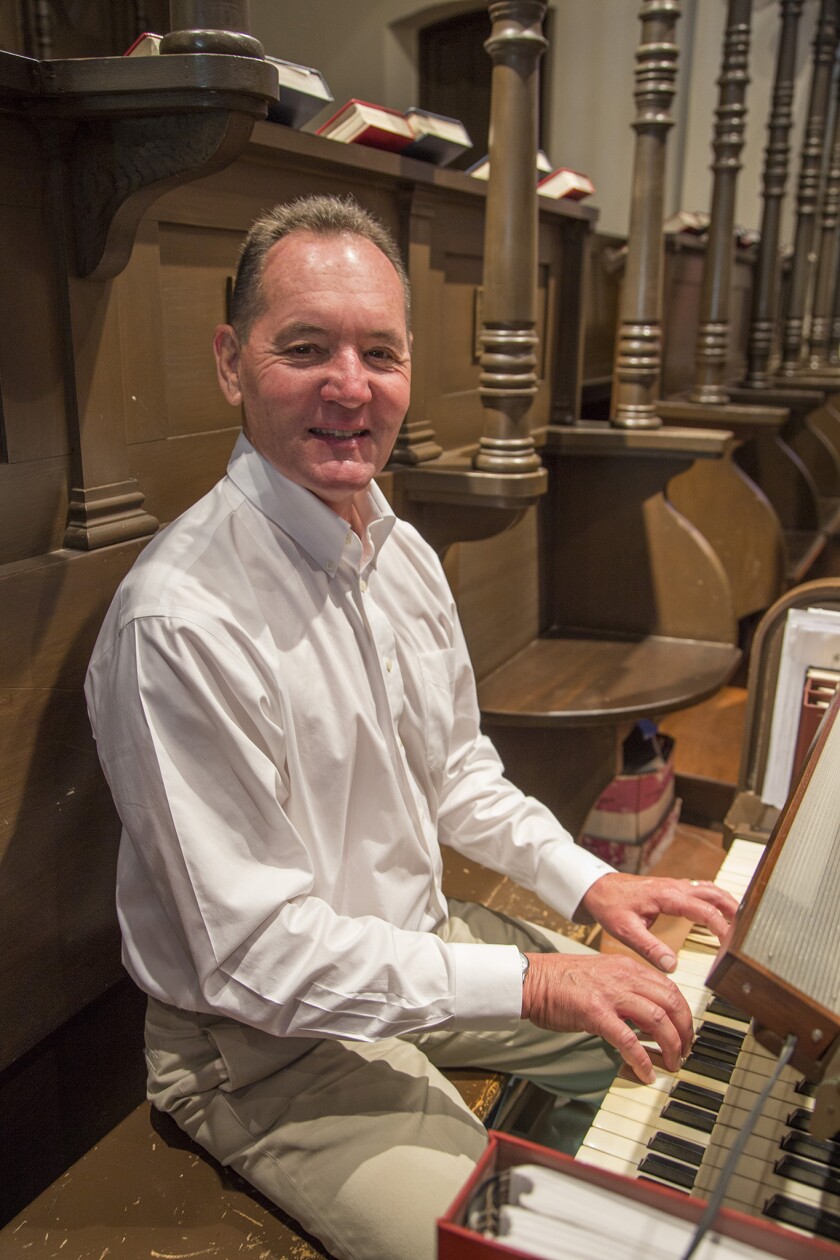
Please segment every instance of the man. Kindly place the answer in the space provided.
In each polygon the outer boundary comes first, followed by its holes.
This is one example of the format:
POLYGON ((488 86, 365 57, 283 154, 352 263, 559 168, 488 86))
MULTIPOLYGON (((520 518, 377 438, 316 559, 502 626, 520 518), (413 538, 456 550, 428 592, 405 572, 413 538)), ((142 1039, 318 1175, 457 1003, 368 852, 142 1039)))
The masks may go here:
POLYGON ((632 1027, 650 1033, 671 1069, 688 1050, 692 1025, 686 1004, 662 971, 628 958, 599 956, 551 933, 442 897, 441 843, 513 876, 566 914, 590 915, 664 971, 675 961, 648 930, 659 911, 684 915, 722 933, 735 904, 714 886, 624 877, 580 850, 549 812, 507 783, 492 745, 480 734, 473 676, 441 565, 412 528, 396 519, 372 480, 389 456, 409 400, 408 287, 396 247, 384 230, 351 202, 312 197, 277 209, 254 225, 240 259, 229 324, 216 329, 214 345, 219 385, 245 418, 225 479, 148 546, 116 596, 94 651, 86 693, 102 762, 124 825, 117 882, 126 969, 149 996, 146 1038, 150 1097, 197 1140, 290 1212, 338 1258, 404 1260, 434 1256, 434 1223, 464 1181, 487 1141, 483 1130, 438 1069, 455 1064, 507 1068, 571 1095, 603 1090, 615 1069, 602 1037, 646 1080, 652 1063, 632 1027))

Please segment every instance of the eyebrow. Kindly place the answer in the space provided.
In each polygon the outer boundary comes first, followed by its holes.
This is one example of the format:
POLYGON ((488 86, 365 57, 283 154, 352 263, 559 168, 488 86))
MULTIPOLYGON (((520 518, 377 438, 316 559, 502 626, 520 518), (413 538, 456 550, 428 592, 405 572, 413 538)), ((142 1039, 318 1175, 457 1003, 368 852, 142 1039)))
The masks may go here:
MULTIPOLYGON (((276 344, 299 337, 314 336, 328 336, 328 331, 325 327, 302 321, 294 321, 279 331, 274 340, 276 344)), ((407 352, 409 340, 394 328, 372 329, 367 335, 372 341, 378 342, 400 351, 407 352)))

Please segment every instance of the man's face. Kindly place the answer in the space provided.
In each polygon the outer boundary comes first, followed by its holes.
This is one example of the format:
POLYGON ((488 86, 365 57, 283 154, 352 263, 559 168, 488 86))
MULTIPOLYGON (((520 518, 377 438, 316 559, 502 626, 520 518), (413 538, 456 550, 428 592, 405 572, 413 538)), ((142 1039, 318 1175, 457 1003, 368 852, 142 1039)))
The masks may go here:
POLYGON ((262 279, 263 313, 256 318, 244 345, 227 324, 216 330, 214 346, 220 385, 229 403, 243 405, 245 434, 260 453, 285 476, 311 491, 349 521, 355 493, 365 488, 386 463, 409 404, 410 348, 406 326, 402 285, 392 263, 367 239, 353 235, 324 236, 300 231, 283 238, 267 253, 262 279))

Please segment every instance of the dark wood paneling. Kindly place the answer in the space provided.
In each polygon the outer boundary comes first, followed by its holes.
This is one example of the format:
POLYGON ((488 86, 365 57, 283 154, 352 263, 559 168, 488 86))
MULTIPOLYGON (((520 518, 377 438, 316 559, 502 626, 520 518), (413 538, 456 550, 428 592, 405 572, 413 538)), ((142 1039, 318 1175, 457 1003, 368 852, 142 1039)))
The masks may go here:
POLYGON ((0 721, 0 819, 0 1007, 5 1014, 0 1027, 0 1068, 7 1064, 116 981, 122 973, 112 895, 119 824, 99 767, 82 693, 85 670, 104 613, 118 583, 140 550, 136 543, 91 554, 54 553, 40 560, 5 566, 0 572, 0 721))

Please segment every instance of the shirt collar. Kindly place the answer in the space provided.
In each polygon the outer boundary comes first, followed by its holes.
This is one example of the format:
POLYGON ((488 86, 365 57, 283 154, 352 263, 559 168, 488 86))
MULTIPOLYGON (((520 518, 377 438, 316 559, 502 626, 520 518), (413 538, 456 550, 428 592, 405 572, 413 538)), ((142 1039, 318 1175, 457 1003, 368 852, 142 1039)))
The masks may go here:
MULTIPOLYGON (((254 506, 294 540, 332 577, 341 562, 349 525, 311 492, 284 476, 259 453, 242 432, 238 438, 230 458, 227 470, 228 477, 254 506)), ((374 557, 387 538, 396 521, 393 511, 376 483, 372 481, 368 488, 356 496, 356 508, 363 526, 368 530, 374 549, 374 557)))

